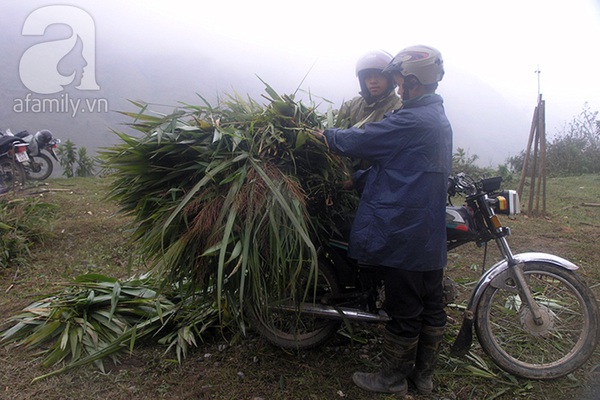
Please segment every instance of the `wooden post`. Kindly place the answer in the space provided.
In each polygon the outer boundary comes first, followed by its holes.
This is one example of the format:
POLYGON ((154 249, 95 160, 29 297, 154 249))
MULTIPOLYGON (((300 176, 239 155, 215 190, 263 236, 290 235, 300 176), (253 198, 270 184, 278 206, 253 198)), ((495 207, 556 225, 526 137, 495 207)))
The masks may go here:
POLYGON ((546 216, 546 169, 546 144, 545 109, 545 100, 541 100, 541 109, 539 121, 540 139, 540 147, 541 159, 540 172, 542 183, 542 215, 546 216))
MULTIPOLYGON (((533 151, 533 156, 531 177, 530 186, 528 206, 527 210, 530 215, 536 214, 533 207, 533 202, 535 194, 536 183, 536 179, 538 171, 538 154, 539 136, 539 132, 538 125, 539 121, 536 121, 536 126, 534 142, 533 151)), ((538 104, 538 117, 539 115, 539 102, 538 104)))
POLYGON ((529 158, 534 137, 536 129, 538 118, 538 107, 536 106, 534 110, 534 113, 531 126, 530 131, 527 148, 524 156, 524 160, 522 168, 521 176, 517 192, 520 198, 522 196, 529 162, 529 158))
POLYGON ((539 214, 540 198, 541 194, 542 208, 542 215, 546 214, 546 146, 545 123, 545 102, 539 93, 538 103, 534 111, 527 149, 525 154, 521 173, 521 177, 517 191, 518 195, 522 198, 523 190, 529 173, 530 175, 530 187, 528 199, 528 206, 527 210, 528 214, 533 215, 539 214))

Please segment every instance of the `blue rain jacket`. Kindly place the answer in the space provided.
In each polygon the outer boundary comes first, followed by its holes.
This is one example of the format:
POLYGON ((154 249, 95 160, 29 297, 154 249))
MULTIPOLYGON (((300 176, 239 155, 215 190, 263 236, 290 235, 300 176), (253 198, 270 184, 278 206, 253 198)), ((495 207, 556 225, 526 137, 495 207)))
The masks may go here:
POLYGON ((365 185, 352 227, 349 245, 349 256, 363 263, 392 267, 415 271, 427 271, 445 268, 447 260, 445 216, 447 181, 451 171, 452 159, 452 130, 444 110, 442 98, 436 94, 429 94, 405 103, 404 108, 387 114, 382 121, 366 124, 364 129, 326 129, 324 133, 331 150, 342 155, 370 160, 372 164, 365 178, 365 185))

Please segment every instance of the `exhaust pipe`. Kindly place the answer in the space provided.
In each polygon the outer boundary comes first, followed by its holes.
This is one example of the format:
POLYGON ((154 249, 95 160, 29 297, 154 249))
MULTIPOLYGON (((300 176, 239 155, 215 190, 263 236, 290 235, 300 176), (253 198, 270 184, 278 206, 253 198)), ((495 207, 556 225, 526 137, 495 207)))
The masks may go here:
POLYGON ((354 308, 336 307, 327 305, 308 303, 302 303, 299 308, 290 304, 280 304, 276 306, 272 306, 271 309, 276 310, 290 312, 299 312, 303 314, 307 314, 330 319, 348 320, 368 322, 386 322, 392 319, 382 310, 377 314, 359 310, 354 308))

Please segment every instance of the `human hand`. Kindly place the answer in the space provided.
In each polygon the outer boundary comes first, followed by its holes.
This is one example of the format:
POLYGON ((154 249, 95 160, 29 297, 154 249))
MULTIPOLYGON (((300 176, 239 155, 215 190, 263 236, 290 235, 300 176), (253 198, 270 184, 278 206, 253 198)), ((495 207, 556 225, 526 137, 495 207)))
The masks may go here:
POLYGON ((350 190, 354 188, 354 184, 352 180, 350 179, 341 182, 341 188, 344 190, 350 190))
POLYGON ((323 130, 317 129, 315 130, 310 130, 309 133, 317 139, 321 141, 325 140, 324 139, 323 130))

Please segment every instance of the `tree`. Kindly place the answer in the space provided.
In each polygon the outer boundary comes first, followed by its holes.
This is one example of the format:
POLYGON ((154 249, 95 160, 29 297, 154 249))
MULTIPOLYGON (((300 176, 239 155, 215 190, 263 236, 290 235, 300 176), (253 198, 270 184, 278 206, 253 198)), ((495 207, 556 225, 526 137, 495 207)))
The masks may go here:
POLYGON ((74 166, 76 163, 77 158, 76 147, 74 143, 69 139, 65 143, 60 145, 57 152, 60 158, 60 163, 63 168, 63 175, 71 179, 74 175, 74 166))
POLYGON ((592 111, 586 102, 582 112, 568 123, 563 132, 558 134, 548 145, 547 150, 547 158, 548 172, 552 175, 565 175, 598 172, 600 172, 600 121, 597 119, 598 111, 592 111))
POLYGON ((453 164, 452 169, 454 173, 464 172, 468 175, 472 175, 476 172, 478 173, 479 167, 476 166, 475 163, 479 157, 476 155, 470 155, 462 148, 458 148, 454 154, 453 152, 452 160, 453 164))
POLYGON ((94 165, 95 164, 94 160, 87 155, 87 151, 85 147, 81 147, 78 151, 77 167, 76 171, 76 175, 84 177, 89 176, 93 176, 95 168, 94 165))
MULTIPOLYGON (((546 163, 547 173, 551 176, 569 175, 600 172, 600 122, 598 118, 598 111, 592 111, 586 102, 581 113, 575 117, 560 131, 555 136, 546 146, 546 163)), ((523 149, 519 155, 509 158, 507 162, 514 173, 522 170, 526 153, 523 149)), ((530 162, 529 168, 533 168, 530 162)), ((526 171, 529 175, 532 171, 526 171)))
POLYGON ((69 138, 65 143, 58 148, 58 154, 60 158, 60 163, 63 168, 63 175, 69 178, 76 176, 93 176, 95 169, 95 161, 88 156, 86 148, 82 147, 78 149, 72 141, 69 138))

